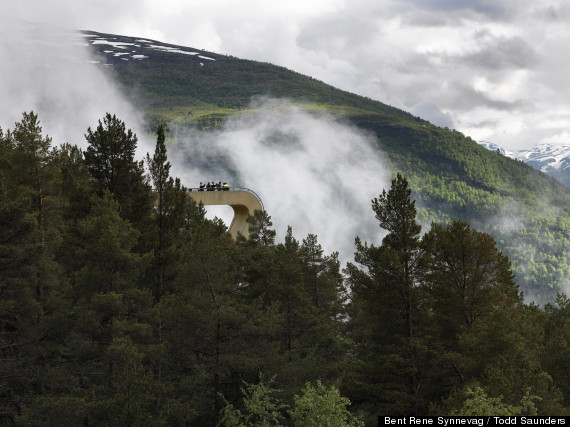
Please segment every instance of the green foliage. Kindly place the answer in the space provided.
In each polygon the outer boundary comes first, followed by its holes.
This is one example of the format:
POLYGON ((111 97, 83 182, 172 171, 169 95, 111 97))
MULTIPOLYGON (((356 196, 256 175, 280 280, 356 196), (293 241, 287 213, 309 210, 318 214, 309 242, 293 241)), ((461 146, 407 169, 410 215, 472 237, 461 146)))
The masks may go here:
MULTIPOLYGON (((349 400, 341 395, 337 388, 324 386, 318 379, 315 388, 308 382, 301 391, 302 395, 294 395, 294 408, 287 411, 290 416, 294 426, 313 427, 328 427, 363 426, 364 424, 352 415, 347 408, 350 404, 349 400)), ((243 396, 243 411, 226 402, 226 406, 222 410, 219 426, 234 426, 238 427, 259 426, 280 426, 285 419, 283 414, 287 406, 273 395, 281 391, 272 387, 275 377, 266 383, 261 374, 258 385, 245 383, 245 388, 241 388, 243 396)))
POLYGON ((236 427, 251 427, 256 426, 265 427, 282 425, 281 422, 284 418, 281 411, 286 407, 272 396, 280 391, 272 387, 275 377, 271 379, 266 383, 262 375, 258 384, 251 384, 245 383, 245 388, 240 389, 244 396, 243 401, 244 411, 235 408, 228 402, 221 412, 221 418, 218 424, 219 426, 236 427))
MULTIPOLYGON (((37 116, 29 112, 16 127, 17 132, 0 132, 0 418, 1 425, 278 425, 362 425, 349 411, 373 426, 379 414, 449 414, 489 408, 529 414, 567 414, 570 391, 568 374, 568 299, 563 295, 543 308, 523 304, 509 262, 491 236, 462 221, 436 224, 422 238, 411 186, 401 174, 372 204, 373 212, 388 233, 379 246, 356 240, 356 261, 341 274, 337 252, 325 254, 314 233, 297 241, 290 226, 283 242, 276 242, 269 213, 258 211, 249 219, 251 238, 232 239, 222 221, 206 219, 204 207, 194 203, 178 179, 170 177, 163 128, 158 131, 154 156, 147 155, 150 175, 145 177, 128 149, 137 138, 125 131, 122 122, 110 115, 94 138, 89 162, 77 146, 52 147, 50 138, 42 136, 37 116), (116 171, 129 195, 97 179, 99 156, 121 138, 116 154, 127 159, 116 171), (125 214, 126 206, 143 208, 125 214)), ((537 221, 538 226, 564 236, 567 221, 537 221)))
POLYGON ((435 350, 429 344, 430 331, 428 302, 424 287, 418 285, 423 277, 426 251, 419 235, 421 228, 414 217, 416 212, 406 178, 398 174, 389 191, 383 191, 381 196, 372 200, 372 207, 381 226, 390 232, 384 237, 381 246, 362 244, 356 239, 357 252, 354 259, 365 267, 362 271, 355 265, 349 262, 346 270, 353 293, 352 321, 357 332, 353 339, 357 344, 359 363, 355 365, 354 375, 345 386, 353 391, 348 395, 356 402, 365 397, 365 403, 374 402, 379 413, 402 414, 417 414, 422 412, 429 389, 424 383, 426 377, 432 376, 430 372, 435 350))
POLYGON ((351 402, 346 398, 341 396, 339 390, 334 387, 327 388, 318 379, 315 388, 309 383, 306 384, 301 396, 295 395, 295 405, 290 414, 295 426, 318 427, 333 427, 356 426, 363 426, 363 423, 351 415, 347 408, 351 402))
MULTIPOLYGON (((354 293, 348 332, 356 343, 357 359, 343 386, 356 407, 367 412, 398 414, 447 413, 458 405, 453 402, 454 391, 477 380, 496 396, 504 395, 508 405, 516 405, 531 394, 539 402, 533 411, 543 413, 564 413, 560 392, 554 385, 549 374, 539 360, 542 349, 541 325, 545 322, 535 307, 523 305, 507 258, 500 253, 490 235, 472 229, 467 222, 455 221, 447 227, 433 223, 430 231, 421 238, 417 237, 419 226, 414 222, 413 207, 405 178, 398 176, 392 183, 391 189, 371 203, 383 228, 389 230, 380 247, 362 245, 358 239, 355 259, 363 266, 362 270, 349 263, 346 271, 354 293), (436 403, 440 398, 447 402, 440 409, 436 403)), ((487 406, 482 403, 487 397, 478 395, 462 411, 475 411, 476 407, 504 412, 498 400, 490 399, 487 406)))
POLYGON ((353 124, 376 133, 379 146, 388 156, 394 168, 405 173, 418 206, 419 220, 429 223, 433 221, 448 224, 457 219, 468 221, 479 229, 494 236, 499 248, 512 260, 521 290, 531 299, 542 304, 553 300, 556 294, 570 278, 566 254, 568 235, 565 218, 570 206, 570 192, 562 184, 521 162, 497 154, 485 149, 460 133, 426 124, 415 124, 398 119, 370 115, 350 117, 353 124))
POLYGON ((110 191, 119 203, 122 217, 130 220, 138 225, 143 220, 144 214, 150 210, 151 204, 150 190, 145 178, 143 162, 137 162, 134 158, 138 140, 136 136, 129 128, 128 132, 124 123, 114 115, 107 113, 102 122, 100 121, 95 131, 89 128, 86 138, 89 145, 84 154, 86 164, 93 179, 96 189, 101 196, 105 190, 110 191))
POLYGON ((96 182, 99 190, 107 189, 112 193, 120 195, 125 192, 129 182, 129 175, 136 171, 137 165, 134 161, 134 157, 137 144, 137 138, 130 129, 126 132, 125 124, 114 115, 107 113, 103 121, 99 120, 99 124, 94 132, 89 128, 86 138, 89 145, 84 154, 86 163, 92 176, 96 182))
MULTIPOLYGON (((454 221, 448 228, 434 223, 431 230, 424 239, 432 245, 429 279, 431 293, 438 311, 443 316, 440 320, 440 328, 448 328, 453 325, 465 330, 474 328, 475 323, 485 319, 498 304, 511 304, 520 301, 508 259, 497 251, 494 240, 490 235, 471 229, 468 223, 461 221, 454 221)), ((457 335, 460 331, 456 331, 453 335, 457 335)))
POLYGON ((545 347, 542 356, 542 360, 546 370, 552 377, 553 385, 560 389, 564 397, 564 403, 567 407, 570 402, 569 398, 570 386, 570 376, 567 368, 568 360, 570 356, 570 324, 568 320, 570 319, 570 301, 566 295, 558 293, 555 303, 546 305, 544 309, 546 316, 545 329, 543 338, 545 347))
POLYGON ((534 416, 538 414, 534 403, 535 400, 541 400, 536 396, 531 396, 528 391, 522 399, 519 406, 513 406, 502 402, 502 397, 495 398, 487 396, 483 389, 478 386, 473 389, 467 388, 466 393, 466 399, 460 409, 456 411, 452 411, 450 415, 455 416, 504 416, 523 415, 534 416))
POLYGON ((276 232, 270 228, 272 225, 271 219, 265 211, 255 210, 254 212, 246 221, 249 225, 249 234, 248 238, 251 243, 256 244, 260 244, 265 246, 269 246, 274 244, 276 232))

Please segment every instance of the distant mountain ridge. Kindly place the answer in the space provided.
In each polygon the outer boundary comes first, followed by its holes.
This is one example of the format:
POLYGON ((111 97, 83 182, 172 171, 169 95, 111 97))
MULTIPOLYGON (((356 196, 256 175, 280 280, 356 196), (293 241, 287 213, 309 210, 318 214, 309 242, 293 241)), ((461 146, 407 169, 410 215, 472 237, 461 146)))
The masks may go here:
POLYGON ((570 188, 570 143, 560 144, 547 143, 538 145, 530 149, 514 151, 507 150, 494 143, 482 141, 479 144, 490 150, 514 159, 522 161, 547 174, 555 178, 570 188))

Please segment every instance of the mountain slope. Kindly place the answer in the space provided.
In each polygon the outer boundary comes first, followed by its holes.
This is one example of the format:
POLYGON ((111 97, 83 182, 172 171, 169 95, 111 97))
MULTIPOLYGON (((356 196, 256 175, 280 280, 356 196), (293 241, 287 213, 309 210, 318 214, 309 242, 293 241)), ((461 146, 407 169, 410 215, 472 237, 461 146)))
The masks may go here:
MULTIPOLYGON (((114 76, 129 97, 145 110, 149 131, 159 122, 190 125, 203 129, 221 126, 225 120, 250 108, 252 97, 266 95, 291 99, 310 111, 326 111, 338 119, 376 135, 377 147, 387 154, 393 171, 400 170, 406 174, 415 193, 421 221, 428 223, 433 220, 447 222, 455 218, 466 219, 479 229, 493 233, 500 247, 512 258, 518 282, 525 293, 539 302, 549 301, 570 279, 567 250, 570 245, 570 223, 565 219, 570 211, 570 190, 541 172, 522 162, 491 152, 459 132, 435 126, 406 112, 367 98, 342 91, 314 79, 277 66, 144 39, 90 32, 83 32, 94 53, 94 60, 114 76)), ((286 138, 279 143, 288 144, 286 138)))
POLYGON ((360 112, 365 111, 398 117, 417 122, 424 122, 404 111, 393 108, 372 100, 339 90, 322 82, 278 66, 221 55, 176 45, 166 44, 152 40, 111 35, 89 31, 83 33, 94 51, 96 60, 102 65, 112 70, 120 83, 131 93, 135 90, 151 119, 174 119, 203 126, 208 124, 209 117, 214 125, 221 116, 234 113, 247 107, 255 96, 285 97, 326 106, 332 111, 339 107, 344 111, 360 112))
POLYGON ((514 151, 507 151, 495 144, 487 142, 480 142, 481 145, 493 151, 498 151, 499 153, 511 158, 520 160, 549 175, 555 178, 568 187, 570 187, 570 145, 566 144, 554 144, 548 143, 538 145, 530 149, 514 151))

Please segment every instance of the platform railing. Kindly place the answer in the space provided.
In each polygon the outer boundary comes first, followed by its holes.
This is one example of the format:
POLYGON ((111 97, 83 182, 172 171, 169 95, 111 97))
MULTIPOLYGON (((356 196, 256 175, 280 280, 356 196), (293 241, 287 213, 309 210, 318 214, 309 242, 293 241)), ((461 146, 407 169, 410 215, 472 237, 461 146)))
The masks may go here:
POLYGON ((191 192, 206 191, 246 191, 252 194, 257 198, 261 205, 263 212, 264 210, 264 206, 262 201, 258 194, 256 193, 252 190, 248 188, 242 187, 213 187, 208 188, 204 187, 205 188, 187 188, 187 190, 191 192))

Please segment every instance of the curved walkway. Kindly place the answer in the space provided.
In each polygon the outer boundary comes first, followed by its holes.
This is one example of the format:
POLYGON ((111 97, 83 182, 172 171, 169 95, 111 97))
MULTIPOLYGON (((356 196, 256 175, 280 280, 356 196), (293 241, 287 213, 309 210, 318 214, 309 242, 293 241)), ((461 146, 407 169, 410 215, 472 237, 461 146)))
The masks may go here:
POLYGON ((247 238, 249 233, 248 226, 246 220, 248 216, 253 214, 254 210, 264 210, 263 205, 259 197, 252 191, 246 188, 233 187, 226 191, 201 191, 197 188, 192 188, 188 189, 190 195, 197 203, 201 202, 204 206, 213 205, 228 205, 232 207, 234 211, 234 215, 229 231, 234 239, 236 239, 238 232, 242 234, 247 238))

